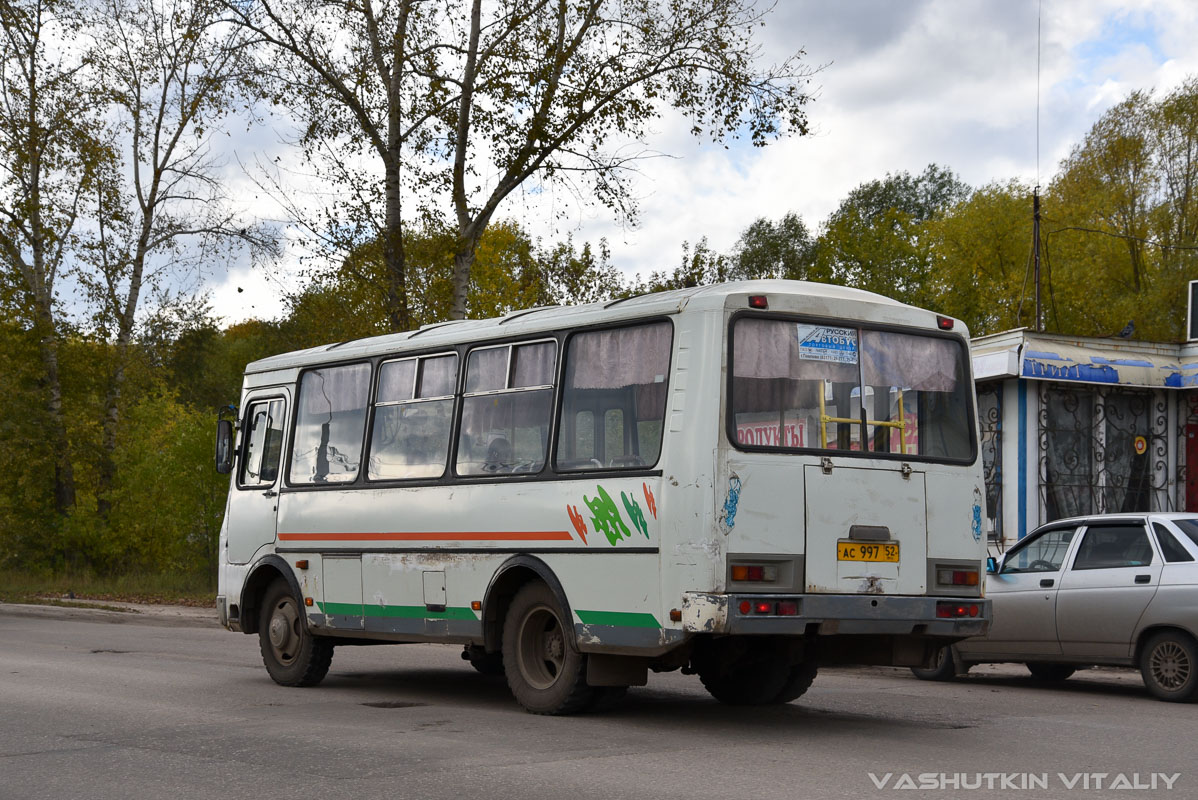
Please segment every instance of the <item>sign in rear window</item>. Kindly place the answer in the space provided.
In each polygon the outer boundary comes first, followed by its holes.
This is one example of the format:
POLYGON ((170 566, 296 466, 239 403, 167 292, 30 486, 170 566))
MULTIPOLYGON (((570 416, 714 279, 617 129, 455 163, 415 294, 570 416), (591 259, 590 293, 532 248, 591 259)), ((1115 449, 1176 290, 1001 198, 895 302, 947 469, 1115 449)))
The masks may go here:
POLYGON ((851 364, 856 364, 858 360, 858 352, 857 331, 852 328, 800 324, 796 325, 799 344, 799 359, 851 364))

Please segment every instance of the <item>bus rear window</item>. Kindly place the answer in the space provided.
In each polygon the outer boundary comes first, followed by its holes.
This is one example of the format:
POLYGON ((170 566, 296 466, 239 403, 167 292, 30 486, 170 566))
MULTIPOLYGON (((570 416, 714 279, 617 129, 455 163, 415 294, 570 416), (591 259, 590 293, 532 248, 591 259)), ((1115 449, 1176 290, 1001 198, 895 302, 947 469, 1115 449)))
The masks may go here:
POLYGON ((970 462, 974 453, 969 383, 963 346, 955 339, 837 325, 762 318, 741 318, 734 323, 731 398, 735 442, 743 447, 788 450, 854 451, 970 462))

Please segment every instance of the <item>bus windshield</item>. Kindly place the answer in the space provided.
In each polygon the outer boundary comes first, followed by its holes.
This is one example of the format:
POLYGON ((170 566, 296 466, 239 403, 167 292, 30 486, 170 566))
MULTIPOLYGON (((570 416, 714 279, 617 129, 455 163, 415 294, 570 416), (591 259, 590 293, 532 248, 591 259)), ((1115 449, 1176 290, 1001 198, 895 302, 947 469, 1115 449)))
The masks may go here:
POLYGON ((965 347, 955 338, 864 328, 846 324, 813 323, 772 318, 742 317, 734 322, 731 390, 732 432, 736 445, 754 449, 838 451, 972 463, 975 451, 965 347))

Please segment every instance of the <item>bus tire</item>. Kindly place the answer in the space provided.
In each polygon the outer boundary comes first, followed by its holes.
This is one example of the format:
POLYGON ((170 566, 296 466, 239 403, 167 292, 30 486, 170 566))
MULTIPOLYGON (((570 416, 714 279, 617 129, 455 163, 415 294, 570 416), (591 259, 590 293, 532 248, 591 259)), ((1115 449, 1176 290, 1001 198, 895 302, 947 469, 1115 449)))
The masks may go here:
POLYGON ((503 662, 509 686, 515 699, 530 713, 546 715, 566 715, 585 710, 594 699, 595 691, 586 684, 586 658, 578 650, 574 640, 573 629, 551 589, 544 582, 534 581, 523 585, 515 594, 505 616, 502 639, 503 662))
POLYGON ((813 662, 801 662, 791 666, 789 675, 783 688, 775 698, 773 702, 781 704, 788 703, 802 696, 810 687, 818 672, 818 665, 813 662))
POLYGON ((713 665, 699 669, 698 673, 703 686, 719 702, 730 705, 763 705, 789 701, 781 699, 788 687, 791 676, 791 667, 783 657, 767 652, 756 653, 750 650, 741 658, 729 665, 713 665))
POLYGON ((313 635, 307 626, 306 617, 298 599, 283 578, 277 578, 268 588, 263 596, 258 631, 261 652, 267 671, 275 682, 285 686, 310 686, 318 684, 325 676, 330 668, 334 645, 329 640, 313 635))

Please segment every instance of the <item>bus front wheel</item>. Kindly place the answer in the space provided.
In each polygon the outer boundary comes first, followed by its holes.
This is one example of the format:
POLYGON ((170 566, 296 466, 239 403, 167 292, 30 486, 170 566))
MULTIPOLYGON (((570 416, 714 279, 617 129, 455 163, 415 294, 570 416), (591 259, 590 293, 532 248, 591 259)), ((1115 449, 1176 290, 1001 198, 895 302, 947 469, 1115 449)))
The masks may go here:
POLYGON ((302 607, 286 582, 281 578, 274 581, 264 594, 258 630, 262 657, 268 672, 274 681, 284 686, 311 686, 320 682, 329 671, 333 650, 333 644, 326 639, 314 636, 308 628, 302 607))
POLYGON ((578 650, 574 642, 573 630, 551 589, 541 581, 524 584, 517 592, 506 614, 502 638, 503 662, 510 689, 518 702, 530 713, 549 715, 563 715, 585 710, 594 699, 595 691, 585 683, 585 658, 578 650))

